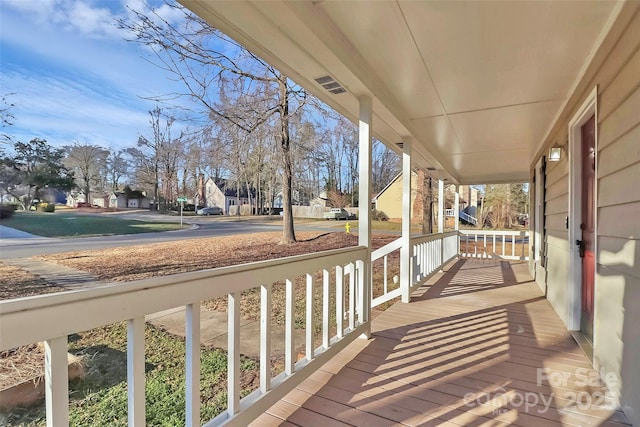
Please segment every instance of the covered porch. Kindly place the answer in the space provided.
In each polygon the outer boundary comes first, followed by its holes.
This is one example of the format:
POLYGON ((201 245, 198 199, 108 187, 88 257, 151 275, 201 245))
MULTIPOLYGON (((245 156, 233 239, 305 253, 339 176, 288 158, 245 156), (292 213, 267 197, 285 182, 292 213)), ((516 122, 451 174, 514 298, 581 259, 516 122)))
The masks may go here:
MULTIPOLYGON (((577 266, 574 234, 581 224, 569 202, 576 199, 568 159, 574 143, 565 123, 579 110, 604 109, 602 146, 621 138, 620 149, 609 164, 638 155, 631 130, 637 122, 638 89, 637 67, 640 13, 638 2, 286 2, 216 2, 181 0, 187 7, 275 66, 313 94, 359 125, 359 246, 348 249, 182 274, 71 293, 0 302, 1 349, 45 340, 48 426, 68 426, 67 335, 124 320, 128 328, 127 369, 129 426, 145 426, 145 315, 168 309, 185 306, 186 338, 185 425, 292 425, 567 425, 578 426, 627 425, 620 405, 637 425, 637 394, 637 307, 632 296, 619 297, 626 305, 607 298, 621 283, 600 289, 607 279, 598 277, 597 294, 600 304, 592 359, 582 353, 565 326, 578 330, 571 315, 580 306, 580 291, 565 291, 575 280, 566 273, 577 266), (479 231, 472 237, 461 231, 443 232, 444 206, 438 206, 438 234, 411 236, 410 179, 403 180, 403 230, 399 240, 373 252, 371 242, 371 144, 374 136, 403 156, 403 176, 409 177, 413 168, 427 169, 439 182, 440 202, 445 181, 454 185, 536 181, 531 242, 528 232, 506 239, 479 231), (212 421, 200 418, 200 302, 223 296, 228 297, 228 408, 212 421), (260 294, 260 387, 246 396, 240 385, 240 303, 241 294, 252 290, 260 294), (272 290, 284 285, 285 358, 282 373, 271 372, 272 290), (384 295, 372 295, 371 264, 399 250, 399 287, 385 286, 384 295), (563 152, 562 162, 548 172, 536 165, 551 147, 563 152), (612 397, 591 366, 594 361, 614 377, 612 397), (376 317, 371 307, 398 296, 403 300, 376 317), (295 289, 304 289, 303 318, 296 318, 295 289), (297 327, 304 329, 304 343, 294 341, 297 327)), ((637 295, 637 228, 603 215, 597 219, 612 236, 622 235, 631 255, 604 257, 629 284, 627 295, 637 295)), ((631 168, 608 193, 621 196, 605 203, 625 205, 633 215, 637 200, 631 168)))
POLYGON ((617 409, 588 359, 574 340, 530 276, 526 263, 466 258, 451 261, 442 273, 433 277, 411 294, 411 304, 396 304, 372 319, 370 340, 356 340, 253 422, 254 426, 280 425, 321 426, 357 425, 370 426, 406 425, 411 426, 489 426, 508 425, 531 426, 629 426, 623 413, 617 409))

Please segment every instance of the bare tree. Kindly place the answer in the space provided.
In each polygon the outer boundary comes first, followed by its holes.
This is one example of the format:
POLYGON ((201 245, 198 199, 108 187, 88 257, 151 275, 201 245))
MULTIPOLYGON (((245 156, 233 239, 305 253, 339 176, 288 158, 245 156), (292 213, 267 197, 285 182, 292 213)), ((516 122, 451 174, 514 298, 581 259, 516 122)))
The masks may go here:
POLYGON ((63 147, 66 154, 64 161, 65 166, 75 174, 77 185, 85 195, 87 203, 91 203, 91 195, 92 189, 96 189, 100 190, 104 181, 106 169, 107 159, 109 155, 109 151, 102 147, 97 145, 86 143, 74 142, 72 145, 63 147))
POLYGON ((106 160, 107 168, 107 174, 106 185, 112 191, 116 191, 119 186, 120 180, 129 173, 129 163, 126 157, 126 150, 113 150, 112 148, 106 160))
POLYGON ((154 201, 157 207, 162 201, 163 209, 167 209, 168 197, 171 198, 171 186, 175 176, 177 150, 175 142, 172 138, 171 132, 175 119, 171 116, 167 116, 159 106, 149 112, 150 117, 149 121, 152 133, 149 137, 142 135, 139 136, 137 144, 138 148, 137 152, 129 151, 134 155, 139 157, 141 155, 146 156, 149 161, 143 162, 138 158, 137 160, 138 166, 143 167, 146 171, 147 180, 151 178, 153 187, 154 201), (162 188, 162 197, 161 199, 160 188, 162 188))
POLYGON ((288 244, 296 241, 291 206, 292 180, 291 143, 289 125, 290 117, 298 113, 305 103, 306 93, 283 74, 215 29, 180 5, 168 2, 164 5, 175 11, 181 17, 170 22, 152 9, 147 11, 131 10, 134 20, 119 20, 119 26, 132 32, 135 36, 135 41, 152 49, 156 55, 156 65, 170 73, 184 84, 185 93, 168 94, 164 99, 186 96, 205 109, 209 116, 222 119, 231 123, 249 135, 262 125, 272 126, 276 131, 276 142, 281 152, 284 222, 282 243, 288 244), (232 109, 224 108, 230 104, 234 105, 232 109))
POLYGON ((401 161, 400 156, 388 148, 382 143, 374 139, 374 141, 372 152, 372 185, 374 194, 376 194, 382 190, 401 170, 401 161))
POLYGON ((15 93, 3 93, 0 97, 0 129, 2 129, 2 133, 0 135, 0 143, 4 143, 3 144, 11 142, 12 138, 9 134, 5 133, 5 129, 13 125, 15 117, 12 110, 16 105, 8 99, 15 93))
POLYGON ((485 194, 482 201, 481 210, 479 221, 483 226, 487 225, 493 228, 498 229, 511 228, 515 223, 519 215, 526 212, 528 195, 524 184, 499 184, 485 186, 485 194))
POLYGON ((142 189, 149 194, 154 193, 154 189, 156 184, 156 176, 155 159, 149 156, 147 150, 142 151, 141 147, 129 147, 124 150, 131 168, 130 179, 129 183, 133 188, 142 189))

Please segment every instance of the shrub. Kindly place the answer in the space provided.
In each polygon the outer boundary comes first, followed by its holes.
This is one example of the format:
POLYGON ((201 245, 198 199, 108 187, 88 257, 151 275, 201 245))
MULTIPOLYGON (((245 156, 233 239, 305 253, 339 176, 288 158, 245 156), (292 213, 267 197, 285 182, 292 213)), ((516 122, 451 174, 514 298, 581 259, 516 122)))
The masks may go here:
POLYGON ((387 221, 389 218, 387 214, 386 214, 382 211, 376 210, 374 209, 372 213, 372 219, 378 221, 387 221))
POLYGON ((52 203, 42 202, 37 204, 37 211, 42 212, 54 212, 55 210, 55 204, 52 203))
POLYGON ((12 207, 8 206, 3 206, 1 207, 0 208, 0 219, 8 219, 12 217, 14 213, 14 209, 12 207))

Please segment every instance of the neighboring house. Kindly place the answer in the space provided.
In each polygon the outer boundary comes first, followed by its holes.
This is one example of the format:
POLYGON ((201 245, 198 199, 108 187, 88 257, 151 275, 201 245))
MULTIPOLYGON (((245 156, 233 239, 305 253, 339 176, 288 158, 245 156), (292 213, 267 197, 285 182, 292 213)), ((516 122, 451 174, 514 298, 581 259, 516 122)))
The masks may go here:
POLYGON ((67 196, 67 203, 66 201, 67 206, 73 207, 73 208, 77 207, 79 203, 86 203, 86 195, 83 193, 68 193, 67 196))
MULTIPOLYGON (((463 210, 469 207, 476 208, 480 207, 481 198, 479 190, 473 187, 466 185, 468 186, 461 186, 461 190, 459 193, 459 198, 460 210, 463 210)), ((445 191, 446 191, 454 195, 455 189, 453 186, 445 187, 445 191)))
MULTIPOLYGON (((305 204, 305 198, 301 197, 299 190, 292 189, 292 199, 291 204, 294 206, 310 206, 310 200, 307 199, 305 204)), ((274 198, 273 207, 278 208, 283 208, 283 195, 282 191, 278 191, 274 198)))
POLYGON ((150 206, 150 202, 143 191, 136 190, 131 191, 117 192, 110 193, 109 198, 109 208, 135 208, 148 209, 150 206))
POLYGON ((314 206, 327 207, 328 205, 328 199, 327 192, 323 191, 324 192, 321 192, 319 196, 310 200, 309 205, 313 207, 314 206))
MULTIPOLYGON (((395 220, 400 221, 402 217, 402 192, 403 178, 401 172, 375 196, 373 200, 373 205, 375 209, 383 213, 391 220, 395 220)), ((412 171, 411 188, 412 221, 417 223, 422 221, 423 205, 423 171, 416 173, 412 171)), ((460 211, 470 206, 476 207, 479 199, 478 190, 470 186, 462 186, 462 190, 460 193, 460 211)), ((452 203, 457 186, 445 186, 445 209, 453 208, 452 203)), ((433 190, 433 194, 434 202, 437 201, 437 190, 433 190)))
POLYGON ((207 207, 211 207, 215 206, 223 208, 225 214, 230 214, 231 206, 239 206, 249 204, 249 198, 246 190, 241 190, 239 198, 236 189, 228 187, 228 181, 224 179, 214 179, 210 177, 204 182, 204 199, 201 204, 207 207))
POLYGON ((89 201, 88 202, 85 193, 68 193, 66 196, 66 204, 71 207, 77 207, 81 204, 89 203, 91 206, 108 207, 109 205, 110 193, 102 193, 104 194, 92 193, 89 201))
POLYGON ((91 204, 97 206, 104 208, 109 206, 109 202, 110 194, 103 194, 99 196, 92 196, 91 199, 91 204))

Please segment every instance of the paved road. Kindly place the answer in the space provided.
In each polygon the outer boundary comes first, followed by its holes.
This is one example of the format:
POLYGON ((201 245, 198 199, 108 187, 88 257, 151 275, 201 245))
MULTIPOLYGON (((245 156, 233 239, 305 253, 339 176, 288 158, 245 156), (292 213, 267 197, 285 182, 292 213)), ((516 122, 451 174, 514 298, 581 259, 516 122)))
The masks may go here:
MULTIPOLYGON (((38 237, 0 226, 0 259, 22 258, 40 255, 80 250, 88 250, 162 242, 256 233, 282 230, 282 224, 278 221, 236 221, 222 220, 218 218, 196 218, 190 217, 187 221, 198 228, 177 231, 128 235, 56 239, 38 237)), ((335 231, 340 230, 335 223, 325 224, 321 222, 296 225, 296 231, 335 231)), ((133 219, 153 220, 158 217, 142 214, 133 214, 126 217, 133 219)), ((177 217, 160 216, 159 220, 173 219, 179 221, 177 217)))

